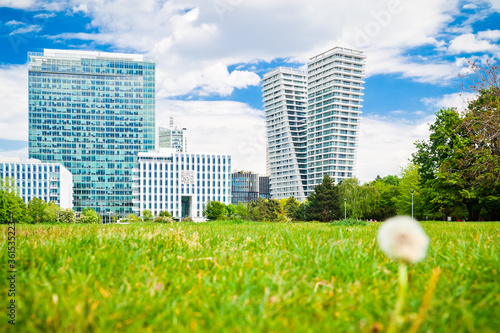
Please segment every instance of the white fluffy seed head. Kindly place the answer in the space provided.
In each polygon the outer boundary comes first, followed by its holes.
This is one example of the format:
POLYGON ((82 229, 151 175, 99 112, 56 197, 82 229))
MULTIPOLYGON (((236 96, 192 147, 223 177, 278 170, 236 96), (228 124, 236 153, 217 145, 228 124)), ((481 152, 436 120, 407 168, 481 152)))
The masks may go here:
POLYGON ((377 238, 380 249, 389 257, 393 259, 398 259, 410 264, 415 263, 425 258, 429 241, 428 237, 418 221, 408 216, 396 216, 385 221, 379 229, 377 238))

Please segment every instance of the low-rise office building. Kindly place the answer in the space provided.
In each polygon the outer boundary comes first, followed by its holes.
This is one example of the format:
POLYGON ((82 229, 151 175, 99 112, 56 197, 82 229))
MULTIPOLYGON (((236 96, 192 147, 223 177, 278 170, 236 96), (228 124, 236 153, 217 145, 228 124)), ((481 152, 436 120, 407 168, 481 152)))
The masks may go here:
POLYGON ((39 198, 47 202, 53 201, 62 208, 73 208, 73 182, 71 172, 60 163, 41 163, 39 160, 31 159, 24 161, 20 158, 2 158, 0 161, 0 179, 10 178, 15 180, 15 184, 19 189, 19 193, 26 204, 33 198, 39 198))
POLYGON ((246 203, 252 201, 256 202, 259 196, 259 179, 258 175, 250 172, 240 171, 232 174, 232 195, 231 202, 234 206, 241 202, 246 203))
POLYGON ((231 201, 231 157, 226 155, 207 153, 180 153, 172 149, 160 149, 156 151, 138 153, 137 163, 133 171, 133 182, 134 204, 133 209, 138 215, 147 209, 157 216, 162 211, 167 211, 176 219, 191 217, 195 221, 203 221, 203 210, 209 201, 219 201, 229 205, 231 201))

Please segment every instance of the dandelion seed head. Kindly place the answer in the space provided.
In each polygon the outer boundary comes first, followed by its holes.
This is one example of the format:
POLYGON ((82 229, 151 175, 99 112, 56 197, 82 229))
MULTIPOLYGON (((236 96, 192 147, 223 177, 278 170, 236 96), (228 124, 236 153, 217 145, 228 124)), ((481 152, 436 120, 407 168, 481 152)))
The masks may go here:
POLYGON ((398 259, 410 264, 420 261, 425 258, 429 241, 428 237, 418 221, 407 216, 396 216, 385 221, 379 229, 377 238, 380 249, 389 257, 393 259, 398 259))

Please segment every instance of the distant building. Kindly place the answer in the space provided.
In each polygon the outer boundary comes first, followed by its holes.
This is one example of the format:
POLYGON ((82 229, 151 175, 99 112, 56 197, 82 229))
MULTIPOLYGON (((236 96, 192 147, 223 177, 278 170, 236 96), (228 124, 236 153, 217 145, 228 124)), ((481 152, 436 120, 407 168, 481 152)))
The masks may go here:
POLYGON ((19 189, 19 193, 24 202, 27 203, 34 198, 39 198, 48 203, 52 201, 62 208, 73 208, 73 186, 72 175, 61 163, 42 163, 38 160, 31 159, 27 161, 23 162, 21 158, 2 158, 0 161, 0 179, 4 179, 8 177, 14 179, 16 185, 19 189))
POLYGON ((271 199, 270 182, 269 176, 260 176, 259 179, 259 197, 263 198, 264 199, 271 199))
POLYGON ((145 210, 150 210, 155 216, 161 211, 167 211, 175 218, 191 217, 196 221, 203 221, 203 210, 209 201, 219 201, 229 205, 231 201, 231 157, 227 155, 204 153, 179 153, 172 149, 158 149, 160 150, 139 153, 134 171, 134 201, 134 212, 140 214, 145 210))
POLYGON ((29 128, 29 157, 49 163, 61 163, 73 174, 75 211, 79 212, 88 207, 93 209, 99 214, 118 213, 121 217, 132 212, 132 169, 138 152, 155 149, 155 65, 154 61, 144 59, 142 55, 73 50, 55 50, 45 49, 42 53, 28 52, 29 128))
POLYGON ((276 199, 287 198, 293 196, 302 202, 322 180, 327 173, 337 184, 345 179, 353 177, 359 132, 359 121, 362 107, 366 58, 363 52, 340 47, 336 47, 311 58, 306 71, 281 67, 275 69, 263 75, 262 92, 267 129, 268 147, 268 163, 272 198, 276 199))
POLYGON ((359 124, 361 111, 366 61, 366 57, 363 52, 340 47, 336 47, 311 58, 307 70, 307 83, 308 105, 307 128, 307 193, 311 193, 322 180, 326 173, 337 183, 354 176, 354 169, 359 133, 359 124))
POLYGON ((280 67, 265 74, 263 78, 262 90, 267 129, 268 145, 266 171, 270 177, 272 199, 281 199, 293 196, 303 202, 306 198, 305 190, 307 183, 306 121, 307 85, 307 73, 301 70, 280 67))
POLYGON ((182 152, 186 153, 188 150, 187 129, 185 128, 179 129, 174 125, 173 121, 173 117, 170 117, 170 123, 168 128, 164 127, 159 127, 159 135, 158 142, 159 148, 173 148, 178 152, 182 152))
POLYGON ((248 172, 240 171, 238 172, 232 173, 232 194, 231 203, 236 206, 239 202, 246 203, 253 201, 257 201, 259 194, 259 179, 258 174, 248 172))

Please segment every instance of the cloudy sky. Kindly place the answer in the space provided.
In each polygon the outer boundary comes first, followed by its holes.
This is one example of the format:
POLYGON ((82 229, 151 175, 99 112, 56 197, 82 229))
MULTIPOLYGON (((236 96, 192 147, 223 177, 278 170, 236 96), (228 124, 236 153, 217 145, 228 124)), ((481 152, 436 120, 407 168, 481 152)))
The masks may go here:
POLYGON ((278 66, 303 68, 310 57, 337 46, 359 49, 367 54, 367 73, 358 157, 357 175, 363 182, 372 180, 378 175, 397 174, 414 150, 414 141, 428 137, 428 123, 433 121, 433 113, 441 107, 462 107, 471 94, 461 88, 462 81, 456 75, 465 72, 468 60, 483 62, 487 59, 497 60, 500 53, 500 0, 479 1, 431 0, 192 0, 69 0, 49 1, 27 0, 0 0, 0 156, 27 156, 28 119, 27 84, 27 51, 41 51, 45 48, 94 50, 113 52, 140 53, 157 61, 157 124, 167 123, 171 113, 179 126, 188 128, 190 150, 226 153, 233 155, 234 168, 265 173, 265 149, 266 137, 261 95, 261 79, 263 74, 278 66))

